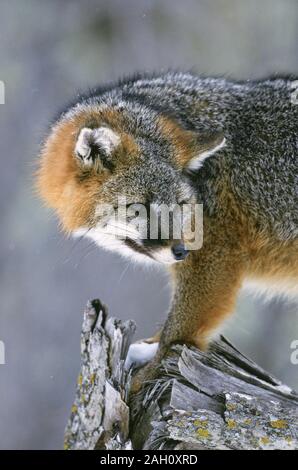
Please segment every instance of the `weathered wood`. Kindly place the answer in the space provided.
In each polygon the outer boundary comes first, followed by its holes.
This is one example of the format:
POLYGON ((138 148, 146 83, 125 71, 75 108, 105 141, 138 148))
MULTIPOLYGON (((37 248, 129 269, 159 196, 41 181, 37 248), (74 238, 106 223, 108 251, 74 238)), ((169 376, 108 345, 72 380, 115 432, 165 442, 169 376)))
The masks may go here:
POLYGON ((65 435, 65 448, 72 449, 135 449, 298 449, 298 395, 238 351, 223 337, 212 345, 207 353, 185 346, 175 345, 160 367, 158 378, 148 385, 128 404, 128 394, 131 376, 124 371, 124 361, 135 327, 132 321, 123 322, 107 317, 106 310, 99 301, 92 301, 85 311, 81 342, 82 362, 75 401, 65 435))
POLYGON ((123 365, 135 328, 133 321, 121 322, 112 318, 107 318, 106 309, 98 299, 88 303, 85 310, 81 336, 81 369, 78 379, 75 401, 71 411, 71 415, 65 433, 64 449, 107 449, 128 449, 132 447, 128 440, 129 426, 129 409, 127 405, 128 393, 130 382, 130 374, 125 373, 123 365))

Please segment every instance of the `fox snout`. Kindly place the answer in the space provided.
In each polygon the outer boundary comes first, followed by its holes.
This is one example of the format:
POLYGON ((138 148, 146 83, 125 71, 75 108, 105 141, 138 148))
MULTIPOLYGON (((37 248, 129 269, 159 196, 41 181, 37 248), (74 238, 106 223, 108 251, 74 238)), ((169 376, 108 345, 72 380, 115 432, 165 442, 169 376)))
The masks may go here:
POLYGON ((172 264, 183 261, 188 256, 189 252, 184 243, 183 240, 164 240, 160 241, 147 239, 143 245, 144 248, 147 255, 155 261, 164 264, 172 264))
POLYGON ((184 244, 182 243, 177 243, 179 244, 174 244, 171 249, 172 252, 175 260, 177 261, 181 261, 185 259, 187 256, 189 252, 190 251, 186 249, 184 244))

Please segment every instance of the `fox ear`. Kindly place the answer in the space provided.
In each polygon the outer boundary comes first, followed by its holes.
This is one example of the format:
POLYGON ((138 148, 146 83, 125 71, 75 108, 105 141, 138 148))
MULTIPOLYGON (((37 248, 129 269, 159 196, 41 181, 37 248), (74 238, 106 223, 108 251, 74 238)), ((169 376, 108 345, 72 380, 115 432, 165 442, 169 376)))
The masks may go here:
POLYGON ((226 145, 226 140, 222 132, 214 132, 202 133, 199 137, 195 139, 195 156, 193 156, 184 164, 184 170, 195 171, 202 167, 206 159, 212 156, 226 145))
POLYGON ((98 167, 98 163, 101 163, 103 167, 111 168, 112 162, 110 158, 113 152, 118 146, 120 143, 120 136, 111 129, 107 127, 94 128, 96 129, 86 128, 81 129, 76 142, 75 149, 75 155, 85 167, 90 167, 94 165, 98 167))

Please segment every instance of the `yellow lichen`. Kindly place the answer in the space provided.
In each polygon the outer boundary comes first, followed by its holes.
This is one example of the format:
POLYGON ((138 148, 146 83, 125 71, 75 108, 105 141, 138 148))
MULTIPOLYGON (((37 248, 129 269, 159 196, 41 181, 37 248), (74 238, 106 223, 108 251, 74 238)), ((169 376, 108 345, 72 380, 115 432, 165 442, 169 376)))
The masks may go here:
POLYGON ((236 427, 236 423, 235 420, 232 419, 228 419, 227 421, 227 425, 229 429, 234 429, 236 427))
POLYGON ((94 384, 96 376, 96 375, 97 374, 93 373, 90 378, 91 383, 94 384))
POLYGON ((260 442, 262 445, 266 445, 270 443, 270 441, 268 437, 265 436, 260 438, 260 442))
POLYGON ((202 438, 209 438, 210 436, 210 434, 208 430, 206 429, 198 429, 196 432, 199 437, 202 438))
POLYGON ((226 409, 229 411, 233 411, 237 409, 235 408, 237 408, 235 404, 228 403, 226 406, 226 409))
POLYGON ((206 419, 197 419, 195 420, 194 421, 194 425, 197 427, 201 427, 206 428, 208 424, 208 420, 206 419))
POLYGON ((78 377, 78 378, 77 382, 80 387, 82 384, 82 375, 81 373, 78 377))
POLYGON ((288 425, 286 421, 287 420, 280 419, 276 419, 278 420, 271 420, 270 424, 272 428, 277 429, 285 429, 288 425))
POLYGON ((250 425, 251 423, 251 419, 247 418, 244 420, 244 424, 246 425, 250 425))
POLYGON ((76 413, 77 411, 77 406, 75 405, 73 405, 71 409, 71 413, 76 413))

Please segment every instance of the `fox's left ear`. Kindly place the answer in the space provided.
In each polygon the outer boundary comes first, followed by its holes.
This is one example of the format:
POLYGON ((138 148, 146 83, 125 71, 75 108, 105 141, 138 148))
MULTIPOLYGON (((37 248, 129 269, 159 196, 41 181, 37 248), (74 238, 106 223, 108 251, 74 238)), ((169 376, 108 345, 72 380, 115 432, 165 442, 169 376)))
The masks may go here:
POLYGON ((226 145, 226 139, 222 132, 216 131, 212 132, 205 132, 193 138, 191 146, 192 150, 188 160, 183 162, 183 169, 187 171, 195 171, 202 167, 206 159, 212 156, 226 145))
POLYGON ((112 165, 111 157, 114 151, 120 144, 120 136, 110 128, 102 126, 94 129, 86 128, 81 129, 75 145, 75 154, 77 158, 85 167, 96 166, 108 167, 112 165))

